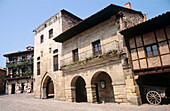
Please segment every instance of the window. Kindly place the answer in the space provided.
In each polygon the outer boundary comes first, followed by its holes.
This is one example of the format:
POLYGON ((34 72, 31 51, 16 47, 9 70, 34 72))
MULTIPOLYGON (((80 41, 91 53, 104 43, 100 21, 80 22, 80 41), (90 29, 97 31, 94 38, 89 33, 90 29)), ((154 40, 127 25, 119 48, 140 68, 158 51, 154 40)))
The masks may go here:
POLYGON ((17 70, 15 69, 13 69, 12 72, 12 74, 16 74, 17 70))
POLYGON ((41 57, 43 57, 43 51, 41 51, 41 57))
POLYGON ((25 61, 26 59, 26 57, 24 56, 22 56, 22 61, 25 61))
POLYGON ((44 25, 45 29, 47 26, 45 23, 44 25))
POLYGON ((51 48, 49 48, 49 53, 51 53, 51 48))
POLYGON ((40 43, 43 43, 44 41, 44 35, 41 35, 40 38, 40 43))
POLYGON ((53 29, 50 29, 49 32, 49 38, 52 38, 53 36, 53 29))
POLYGON ((53 66, 55 67, 53 68, 55 72, 56 71, 58 70, 58 55, 56 55, 55 57, 54 55, 53 62, 54 65, 53 66))
POLYGON ((40 62, 37 62, 37 75, 40 75, 40 62))
POLYGON ((40 60, 40 57, 37 57, 37 60, 40 60))
POLYGON ((73 62, 75 62, 79 60, 78 49, 76 49, 72 51, 73 55, 73 62))
POLYGON ((101 54, 102 52, 101 47, 100 40, 98 40, 92 43, 93 47, 93 54, 94 56, 98 54, 101 54))
POLYGON ((53 51, 53 55, 54 54, 58 53, 58 49, 56 49, 53 51))
POLYGON ((23 75, 25 72, 25 68, 22 68, 21 70, 23 75))
POLYGON ((157 45, 153 44, 155 45, 146 46, 146 52, 148 57, 153 56, 159 55, 158 54, 158 50, 157 45))

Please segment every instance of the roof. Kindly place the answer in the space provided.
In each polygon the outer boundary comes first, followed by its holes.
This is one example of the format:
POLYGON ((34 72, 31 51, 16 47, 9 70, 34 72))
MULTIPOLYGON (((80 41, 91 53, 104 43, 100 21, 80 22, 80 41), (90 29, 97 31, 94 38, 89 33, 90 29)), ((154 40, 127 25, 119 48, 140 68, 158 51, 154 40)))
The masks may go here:
POLYGON ((164 14, 160 15, 148 20, 148 21, 143 22, 133 26, 125 29, 121 31, 119 32, 126 37, 131 37, 146 33, 150 31, 155 30, 159 28, 164 27, 168 25, 170 25, 170 12, 165 12, 167 13, 162 13, 164 14))
POLYGON ((16 55, 21 55, 21 54, 34 52, 34 50, 23 50, 25 51, 21 51, 9 53, 2 55, 6 57, 16 55))
POLYGON ((62 8, 61 13, 65 13, 72 17, 73 18, 78 20, 81 21, 82 19, 75 15, 71 13, 64 9, 63 10, 62 8))
POLYGON ((88 29, 108 19, 112 16, 118 14, 118 12, 122 11, 123 9, 137 13, 142 15, 143 17, 143 14, 139 11, 135 11, 135 10, 123 7, 112 4, 108 6, 102 10, 91 16, 85 19, 77 24, 71 28, 62 33, 53 39, 57 42, 63 42, 75 36, 88 29))
MULTIPOLYGON (((73 18, 78 20, 79 21, 83 20, 82 19, 69 12, 64 9, 60 10, 61 13, 64 13, 72 17, 73 18)), ((37 28, 33 30, 33 32, 40 28, 41 26, 45 24, 49 21, 50 21, 50 19, 54 17, 59 13, 55 14, 55 15, 51 17, 43 23, 37 27, 37 28)))

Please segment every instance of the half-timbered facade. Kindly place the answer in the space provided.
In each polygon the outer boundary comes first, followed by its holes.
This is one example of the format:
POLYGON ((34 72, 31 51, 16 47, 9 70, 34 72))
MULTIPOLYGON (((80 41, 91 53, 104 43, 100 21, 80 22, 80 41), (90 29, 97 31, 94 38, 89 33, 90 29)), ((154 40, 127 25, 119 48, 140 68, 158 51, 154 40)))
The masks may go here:
POLYGON ((129 58, 130 58, 132 64, 132 68, 137 82, 140 87, 141 94, 143 102, 147 101, 146 100, 145 95, 146 97, 146 93, 145 91, 147 86, 154 87, 164 87, 165 89, 166 96, 170 96, 170 20, 170 13, 168 12, 159 16, 137 25, 126 29, 120 32, 125 36, 125 37, 128 48, 130 54, 129 58))

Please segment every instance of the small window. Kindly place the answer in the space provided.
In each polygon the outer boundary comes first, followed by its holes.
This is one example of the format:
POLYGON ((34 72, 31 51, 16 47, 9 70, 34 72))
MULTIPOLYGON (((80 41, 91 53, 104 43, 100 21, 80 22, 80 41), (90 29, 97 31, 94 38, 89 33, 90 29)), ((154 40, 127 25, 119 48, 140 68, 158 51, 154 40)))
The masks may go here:
POLYGON ((45 23, 44 25, 45 29, 47 26, 45 23))
POLYGON ((26 59, 26 57, 24 56, 22 56, 22 61, 25 61, 26 59))
POLYGON ((93 54, 94 56, 102 53, 101 47, 100 40, 98 40, 92 43, 93 47, 93 54))
POLYGON ((53 36, 53 29, 50 29, 49 32, 49 38, 52 38, 53 36))
POLYGON ((51 53, 51 48, 49 48, 49 53, 51 53))
POLYGON ((12 69, 12 74, 16 74, 17 70, 16 69, 12 69))
POLYGON ((75 62, 79 60, 78 49, 76 49, 72 51, 73 55, 73 62, 75 62))
POLYGON ((43 51, 41 51, 41 57, 43 57, 43 51))
POLYGON ((40 60, 40 57, 37 57, 37 60, 40 60))
POLYGON ((40 43, 43 43, 44 41, 44 35, 41 35, 40 38, 40 43))
POLYGON ((57 55, 53 57, 53 63, 54 65, 53 66, 55 67, 53 68, 55 72, 56 71, 58 70, 58 55, 57 55))
POLYGON ((37 62, 37 75, 40 75, 40 62, 37 62))
POLYGON ((25 68, 20 69, 22 70, 22 74, 25 74, 25 68))
POLYGON ((157 45, 153 44, 155 45, 146 46, 146 52, 148 57, 154 56, 158 55, 158 50, 157 45))
POLYGON ((58 49, 56 49, 53 51, 53 55, 54 54, 58 53, 58 49))

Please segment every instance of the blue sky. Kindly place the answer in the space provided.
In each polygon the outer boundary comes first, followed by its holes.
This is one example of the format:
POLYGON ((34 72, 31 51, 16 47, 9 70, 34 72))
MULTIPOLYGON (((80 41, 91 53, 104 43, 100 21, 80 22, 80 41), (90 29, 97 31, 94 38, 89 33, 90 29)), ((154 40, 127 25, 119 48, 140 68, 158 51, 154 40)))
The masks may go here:
POLYGON ((83 19, 84 19, 97 12, 109 5, 112 4, 121 5, 119 6, 124 6, 126 2, 130 2, 133 9, 140 11, 141 11, 146 14, 148 20, 149 19, 166 12, 170 10, 170 0, 0 0, 0 22, 1 26, 0 31, 0 67, 5 67, 6 60, 3 56, 3 53, 4 54, 17 51, 25 50, 26 47, 30 45, 33 46, 34 44, 34 36, 32 31, 36 28, 46 20, 57 13, 62 9, 65 9, 70 12, 83 19))

